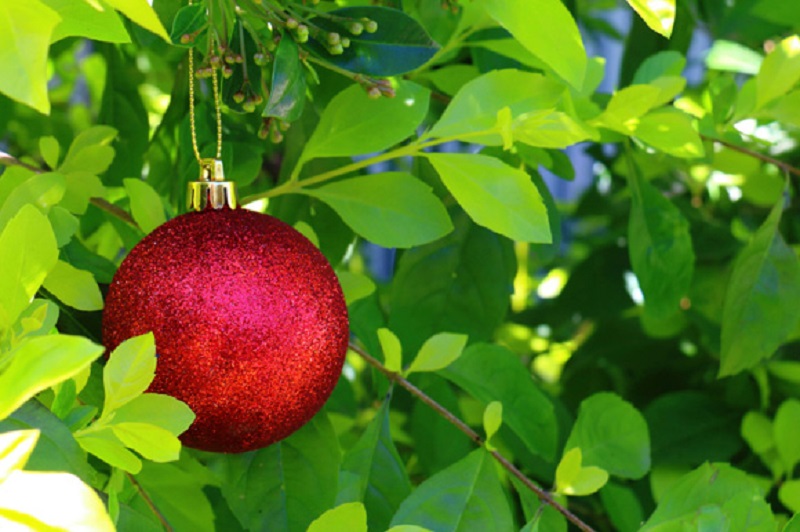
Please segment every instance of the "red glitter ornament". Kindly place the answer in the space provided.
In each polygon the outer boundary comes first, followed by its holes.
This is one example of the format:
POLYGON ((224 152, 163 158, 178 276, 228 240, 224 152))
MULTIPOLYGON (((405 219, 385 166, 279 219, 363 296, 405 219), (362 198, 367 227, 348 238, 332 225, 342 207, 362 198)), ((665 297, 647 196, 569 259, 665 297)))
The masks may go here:
POLYGON ((131 250, 110 284, 103 317, 103 342, 110 351, 130 337, 153 331, 158 355, 156 376, 148 391, 171 395, 187 403, 197 415, 194 424, 180 437, 187 446, 215 452, 242 452, 263 447, 286 437, 310 420, 328 398, 340 375, 348 343, 347 309, 335 272, 315 246, 293 228, 270 216, 241 209, 208 209, 179 216, 156 229, 131 250))

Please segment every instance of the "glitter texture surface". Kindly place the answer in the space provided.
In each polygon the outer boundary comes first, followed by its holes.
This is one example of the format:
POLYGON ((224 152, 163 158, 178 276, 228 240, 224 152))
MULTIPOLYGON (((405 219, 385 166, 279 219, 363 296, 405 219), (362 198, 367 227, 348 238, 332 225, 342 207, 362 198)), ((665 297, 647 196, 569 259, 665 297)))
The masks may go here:
POLYGON ((297 231, 274 217, 241 209, 223 209, 184 214, 159 227, 140 242, 123 261, 110 286, 103 317, 103 342, 110 351, 130 337, 154 331, 158 358, 156 376, 148 392, 169 394, 187 403, 197 415, 195 422, 180 438, 187 446, 215 452, 242 452, 262 447, 285 438, 313 417, 331 394, 340 374, 348 344, 348 317, 344 298, 334 271, 317 248, 297 231))

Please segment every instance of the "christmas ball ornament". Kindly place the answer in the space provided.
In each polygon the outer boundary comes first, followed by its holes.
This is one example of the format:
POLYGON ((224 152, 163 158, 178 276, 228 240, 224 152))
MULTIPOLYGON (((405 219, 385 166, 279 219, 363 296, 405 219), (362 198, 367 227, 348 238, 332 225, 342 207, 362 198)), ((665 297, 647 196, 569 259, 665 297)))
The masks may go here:
POLYGON ((286 437, 310 420, 330 395, 340 375, 348 343, 348 319, 345 301, 335 273, 319 250, 292 227, 268 215, 230 207, 226 190, 204 184, 196 190, 202 210, 175 217, 146 236, 123 261, 110 286, 103 317, 103 342, 109 351, 130 337, 153 331, 158 358, 156 376, 148 391, 171 395, 189 404, 197 419, 180 438, 187 446, 215 452, 241 452, 263 447, 286 437))

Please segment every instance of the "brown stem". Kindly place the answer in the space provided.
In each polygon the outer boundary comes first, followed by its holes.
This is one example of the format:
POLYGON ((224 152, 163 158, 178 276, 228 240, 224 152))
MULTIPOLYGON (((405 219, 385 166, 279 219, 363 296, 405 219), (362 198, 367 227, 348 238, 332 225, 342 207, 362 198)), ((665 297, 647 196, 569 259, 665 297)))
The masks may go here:
MULTIPOLYGON (((418 399, 430 407, 441 416, 454 425, 477 445, 484 446, 484 442, 480 436, 465 423, 401 375, 388 369, 379 361, 366 352, 363 348, 351 342, 350 349, 357 353, 370 365, 379 371, 391 381, 401 386, 418 399)), ((529 489, 544 503, 552 507, 580 529, 585 532, 595 532, 592 528, 568 509, 553 499, 550 493, 538 486, 521 472, 517 467, 496 450, 490 450, 490 454, 511 474, 519 480, 529 489)))
MULTIPOLYGON (((118 218, 133 227, 140 228, 131 215, 121 208, 102 198, 95 197, 90 199, 91 203, 102 210, 118 218)), ((19 160, 7 153, 0 151, 0 165, 7 166, 16 166, 21 167, 36 173, 44 173, 45 170, 19 160)))
POLYGON ((775 158, 749 149, 718 138, 700 134, 700 137, 705 140, 715 142, 732 150, 752 157, 764 162, 772 164, 776 166, 787 173, 800 176, 800 169, 790 164, 775 158))
POLYGON ((167 532, 174 532, 174 530, 168 521, 157 507, 146 491, 138 482, 132 474, 126 473, 128 479, 137 490, 140 496, 142 497, 146 504, 157 518, 167 532))

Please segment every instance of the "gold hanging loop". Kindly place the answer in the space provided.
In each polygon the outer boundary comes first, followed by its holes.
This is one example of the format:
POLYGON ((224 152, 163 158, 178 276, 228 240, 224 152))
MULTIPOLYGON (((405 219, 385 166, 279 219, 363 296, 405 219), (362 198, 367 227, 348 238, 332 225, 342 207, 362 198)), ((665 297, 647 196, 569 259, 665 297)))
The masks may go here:
POLYGON ((187 205, 190 210, 201 211, 207 208, 220 209, 225 207, 232 208, 237 208, 236 188, 234 182, 225 181, 222 160, 222 132, 220 90, 216 69, 212 68, 212 84, 216 123, 216 152, 214 158, 203 158, 198 147, 197 139, 195 113, 195 85, 194 50, 190 47, 188 60, 189 66, 189 104, 191 137, 194 154, 199 164, 200 172, 198 181, 190 182, 187 199, 187 205))

